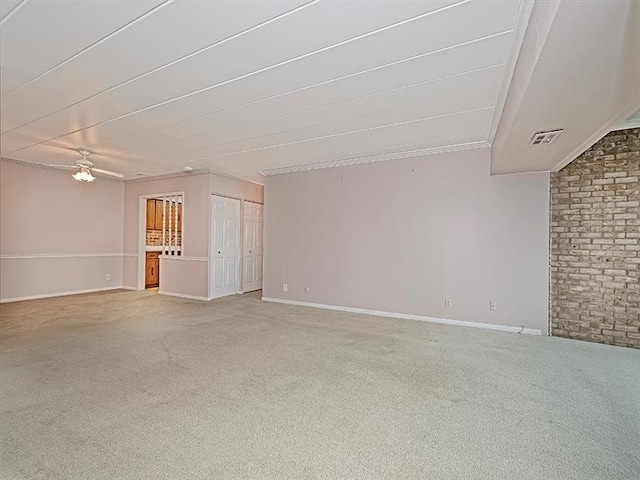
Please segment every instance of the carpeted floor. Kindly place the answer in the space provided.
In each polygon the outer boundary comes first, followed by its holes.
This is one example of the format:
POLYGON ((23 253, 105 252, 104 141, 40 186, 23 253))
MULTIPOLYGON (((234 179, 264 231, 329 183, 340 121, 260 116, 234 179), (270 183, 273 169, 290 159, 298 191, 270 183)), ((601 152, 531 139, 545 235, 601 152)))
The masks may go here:
POLYGON ((636 480, 640 471, 640 351, 555 338, 521 335, 264 303, 254 293, 205 303, 160 296, 151 292, 121 291, 1 305, 0 314, 0 479, 25 479, 510 479, 636 480))

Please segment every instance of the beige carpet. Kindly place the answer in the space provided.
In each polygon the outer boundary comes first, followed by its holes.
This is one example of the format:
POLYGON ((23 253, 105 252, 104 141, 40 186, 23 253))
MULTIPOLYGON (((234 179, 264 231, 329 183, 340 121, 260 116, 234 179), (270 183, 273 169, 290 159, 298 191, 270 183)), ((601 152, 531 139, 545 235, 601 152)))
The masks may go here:
POLYGON ((151 292, 114 292, 1 305, 0 316, 0 479, 539 479, 613 480, 637 479, 640 471, 640 351, 555 338, 528 336, 263 303, 255 293, 206 303, 160 296, 151 292))

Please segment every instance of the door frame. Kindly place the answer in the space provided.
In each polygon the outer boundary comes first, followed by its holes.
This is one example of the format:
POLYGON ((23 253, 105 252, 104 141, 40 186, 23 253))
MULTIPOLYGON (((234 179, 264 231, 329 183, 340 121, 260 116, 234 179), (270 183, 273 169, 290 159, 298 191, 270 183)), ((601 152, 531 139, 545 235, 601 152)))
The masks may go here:
POLYGON ((181 236, 182 240, 181 251, 180 259, 184 257, 185 253, 185 242, 184 217, 186 197, 184 191, 178 192, 160 193, 139 195, 138 222, 138 236, 137 259, 137 290, 145 290, 146 254, 146 210, 147 200, 170 196, 182 196, 182 202, 181 236))
MULTIPOLYGON (((244 271, 243 267, 244 263, 244 206, 245 202, 253 203, 264 206, 265 203, 251 200, 247 200, 243 198, 221 193, 212 192, 211 197, 215 196, 240 201, 240 244, 239 279, 239 289, 237 293, 240 294, 245 293, 244 288, 244 271)), ((208 247, 209 253, 208 283, 207 290, 209 298, 211 299, 212 275, 212 251, 211 244, 213 229, 213 197, 209 205, 209 222, 210 222, 208 247)), ((264 251, 263 253, 263 260, 264 258, 264 251)))
POLYGON ((262 227, 262 241, 263 249, 262 256, 263 260, 262 271, 264 273, 264 203, 254 201, 250 200, 243 200, 241 206, 241 228, 242 238, 241 263, 242 261, 241 276, 242 274, 241 281, 242 289, 241 293, 245 293, 244 274, 244 237, 245 239, 244 231, 245 221, 244 223, 245 205, 246 203, 250 203, 262 206, 263 208, 262 227))

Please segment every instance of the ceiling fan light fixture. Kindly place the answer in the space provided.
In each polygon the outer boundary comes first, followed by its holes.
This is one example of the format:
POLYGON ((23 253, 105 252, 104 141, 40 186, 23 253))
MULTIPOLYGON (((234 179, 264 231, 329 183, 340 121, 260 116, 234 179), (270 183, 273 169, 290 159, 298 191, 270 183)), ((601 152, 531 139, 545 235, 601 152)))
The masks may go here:
POLYGON ((71 176, 77 181, 82 182, 91 182, 95 180, 95 176, 92 175, 90 171, 87 167, 82 167, 79 169, 81 170, 71 176))

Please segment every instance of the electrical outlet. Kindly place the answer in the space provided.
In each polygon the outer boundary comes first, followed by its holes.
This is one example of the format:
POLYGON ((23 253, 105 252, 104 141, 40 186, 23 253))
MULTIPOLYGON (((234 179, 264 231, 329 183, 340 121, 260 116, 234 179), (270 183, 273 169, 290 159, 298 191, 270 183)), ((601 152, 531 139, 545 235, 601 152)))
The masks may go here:
POLYGON ((497 303, 496 301, 490 301, 489 304, 489 310, 492 311, 497 311, 498 308, 497 303))
POLYGON ((287 283, 283 283, 282 288, 284 292, 287 292, 288 288, 288 287, 287 283))
POLYGON ((452 300, 449 298, 444 298, 445 308, 451 308, 452 306, 452 300))
POLYGON ((105 275, 106 280, 109 281, 111 280, 111 273, 110 275, 109 273, 105 275))

